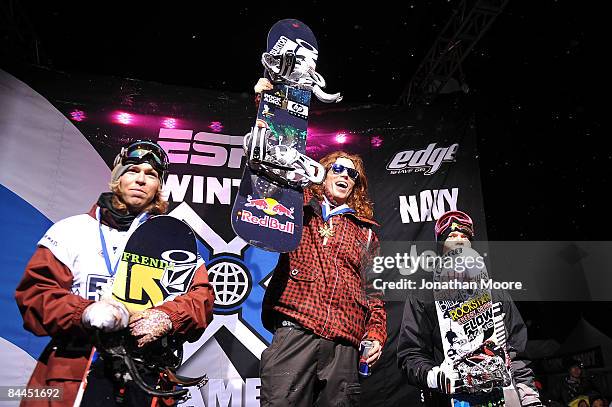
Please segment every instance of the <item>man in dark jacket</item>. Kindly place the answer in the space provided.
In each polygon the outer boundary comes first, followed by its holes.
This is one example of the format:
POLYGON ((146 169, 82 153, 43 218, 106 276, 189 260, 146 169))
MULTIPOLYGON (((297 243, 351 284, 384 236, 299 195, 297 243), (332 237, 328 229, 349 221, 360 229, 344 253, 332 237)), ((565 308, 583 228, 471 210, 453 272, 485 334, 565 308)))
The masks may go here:
MULTIPOLYGON (((458 378, 457 371, 450 372, 442 366, 445 359, 443 341, 454 341, 455 338, 441 337, 433 290, 416 290, 411 293, 406 301, 398 344, 398 365, 406 375, 410 383, 422 388, 426 406, 450 406, 451 395, 455 390, 446 384, 458 378)), ((496 325, 503 329, 501 333, 502 343, 511 361, 509 369, 516 392, 504 391, 507 406, 541 406, 538 393, 533 382, 533 374, 526 361, 522 360, 517 356, 524 350, 527 338, 527 332, 523 321, 511 298, 504 292, 492 292, 493 318, 496 325)), ((452 211, 442 215, 436 223, 435 236, 443 254, 457 247, 471 247, 474 231, 472 220, 467 214, 459 211, 452 211)))

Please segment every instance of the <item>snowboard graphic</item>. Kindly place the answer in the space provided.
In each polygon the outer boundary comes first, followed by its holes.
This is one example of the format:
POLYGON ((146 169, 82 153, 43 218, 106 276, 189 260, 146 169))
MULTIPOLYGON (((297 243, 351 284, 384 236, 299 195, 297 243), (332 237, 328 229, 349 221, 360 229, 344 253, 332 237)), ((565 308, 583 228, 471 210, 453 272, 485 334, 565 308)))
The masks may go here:
POLYGON ((194 233, 187 224, 171 216, 162 215, 154 217, 137 228, 128 241, 122 255, 118 269, 113 282, 113 298, 123 303, 131 313, 147 309, 187 292, 197 268, 197 246, 194 233))
POLYGON ((511 383, 509 369, 509 360, 505 351, 505 332, 494 317, 494 305, 488 283, 490 281, 483 258, 472 248, 458 247, 444 254, 441 264, 434 272, 434 284, 441 283, 433 290, 439 326, 445 355, 444 363, 454 367, 459 374, 462 390, 452 395, 451 406, 456 407, 504 406, 503 388, 511 383))
POLYGON ((289 252, 297 247, 301 239, 303 223, 303 188, 310 182, 322 182, 325 170, 319 164, 306 156, 307 124, 312 93, 325 102, 336 102, 341 100, 340 94, 328 95, 320 89, 326 85, 323 79, 315 70, 318 54, 316 38, 308 26, 298 20, 286 19, 275 23, 268 34, 267 51, 262 56, 262 62, 265 68, 265 76, 273 83, 273 89, 262 93, 255 125, 250 134, 246 136, 244 145, 247 156, 247 162, 232 212, 232 226, 236 234, 253 246, 276 252, 289 252))
MULTIPOLYGON (((121 256, 112 284, 112 297, 125 305, 130 314, 150 308, 186 292, 189 288, 199 264, 196 239, 194 233, 186 223, 173 217, 164 215, 153 217, 136 228, 130 237, 121 256)), ((124 376, 128 372, 133 384, 152 396, 161 392, 143 379, 143 371, 174 374, 182 360, 182 347, 170 338, 152 343, 138 349, 128 329, 112 333, 97 333, 96 347, 93 351, 74 406, 85 405, 93 405, 103 402, 88 383, 92 383, 95 378, 104 376, 104 364, 113 366, 113 372, 124 376)), ((165 395, 179 398, 188 393, 187 389, 172 390, 167 388, 165 395)))

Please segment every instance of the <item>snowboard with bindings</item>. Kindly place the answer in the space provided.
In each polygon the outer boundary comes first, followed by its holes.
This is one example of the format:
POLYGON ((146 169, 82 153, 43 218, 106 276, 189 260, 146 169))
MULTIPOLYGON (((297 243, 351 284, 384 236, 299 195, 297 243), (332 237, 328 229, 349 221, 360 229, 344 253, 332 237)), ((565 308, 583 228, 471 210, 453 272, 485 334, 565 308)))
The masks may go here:
MULTIPOLYGON (((117 271, 107 292, 102 294, 102 298, 109 296, 123 304, 131 314, 151 308, 187 292, 201 261, 198 256, 196 239, 193 231, 185 222, 170 216, 162 215, 153 217, 137 227, 129 238, 118 263, 117 271)), ((146 401, 142 397, 169 397, 181 399, 187 395, 188 390, 184 388, 175 389, 171 386, 164 388, 157 387, 157 380, 162 374, 168 379, 176 379, 176 372, 182 361, 182 344, 171 337, 166 337, 139 348, 127 329, 112 333, 96 332, 95 346, 75 401, 74 406, 112 405, 116 402, 139 403, 146 401), (114 384, 107 380, 109 376, 115 376, 117 380, 114 384), (140 389, 136 396, 129 389, 140 389), (110 365, 112 373, 105 371, 110 365)), ((202 383, 206 378, 179 378, 184 383, 192 385, 202 383)))
POLYGON ((328 103, 341 101, 340 93, 329 95, 323 91, 326 82, 315 70, 318 57, 318 46, 315 36, 307 25, 295 19, 285 19, 274 24, 268 34, 267 51, 263 53, 262 60, 265 70, 264 75, 273 85, 273 89, 262 92, 256 122, 250 133, 245 136, 244 145, 247 160, 239 190, 232 209, 232 227, 236 234, 251 245, 273 252, 290 252, 300 244, 303 224, 303 188, 312 182, 321 183, 326 172, 320 164, 306 156, 307 127, 311 98, 313 94, 319 99, 328 103))
POLYGON ((434 271, 434 300, 445 357, 443 364, 458 373, 458 378, 453 385, 457 390, 451 397, 450 407, 496 407, 505 405, 503 389, 511 384, 511 377, 509 371, 509 358, 505 349, 505 332, 500 310, 494 304, 489 286, 490 279, 483 258, 472 248, 459 246, 445 254, 434 271))

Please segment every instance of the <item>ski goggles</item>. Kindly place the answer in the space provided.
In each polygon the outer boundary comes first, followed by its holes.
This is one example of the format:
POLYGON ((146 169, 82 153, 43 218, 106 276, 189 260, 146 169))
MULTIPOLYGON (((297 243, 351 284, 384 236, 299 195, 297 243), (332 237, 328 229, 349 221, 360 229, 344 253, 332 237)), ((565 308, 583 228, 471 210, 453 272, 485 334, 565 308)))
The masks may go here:
POLYGON ((464 229, 468 231, 471 236, 470 237, 474 236, 473 222, 470 216, 463 212, 459 211, 450 211, 443 214, 437 221, 435 225, 435 233, 436 239, 442 234, 450 227, 454 224, 461 226, 459 229, 464 229))
POLYGON ((336 174, 341 174, 346 170, 347 173, 349 177, 355 181, 357 181, 359 177, 359 172, 355 169, 347 167, 341 164, 335 163, 331 166, 332 171, 336 174))
POLYGON ((139 140, 132 143, 128 146, 121 149, 121 151, 117 156, 114 163, 115 166, 121 163, 122 165, 133 164, 149 163, 155 170, 159 172, 160 177, 168 169, 169 161, 166 152, 156 143, 144 140, 139 140))

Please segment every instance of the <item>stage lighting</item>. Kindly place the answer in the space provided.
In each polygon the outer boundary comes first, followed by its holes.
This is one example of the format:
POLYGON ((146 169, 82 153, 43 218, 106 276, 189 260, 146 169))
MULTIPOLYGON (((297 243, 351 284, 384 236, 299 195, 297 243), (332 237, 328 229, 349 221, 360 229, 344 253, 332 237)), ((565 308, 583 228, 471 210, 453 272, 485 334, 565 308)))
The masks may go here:
POLYGON ((133 124, 134 118, 132 114, 124 112, 117 112, 116 116, 115 117, 116 122, 117 122, 124 125, 129 125, 133 124))
POLYGON ((378 148, 382 146, 383 142, 383 138, 379 136, 373 136, 371 139, 371 146, 374 148, 378 148))
POLYGON ((164 128, 173 129, 177 127, 177 120, 173 118, 167 118, 162 121, 162 127, 164 128))
POLYGON ((70 114, 72 120, 77 122, 81 122, 85 120, 87 116, 86 115, 84 111, 78 110, 73 110, 70 114))
POLYGON ((336 143, 341 144, 343 144, 347 142, 348 141, 348 137, 346 133, 344 132, 340 132, 336 134, 335 139, 336 143))
POLYGON ((220 132, 223 130, 223 126, 221 122, 217 121, 213 121, 209 126, 210 129, 215 132, 220 132))

